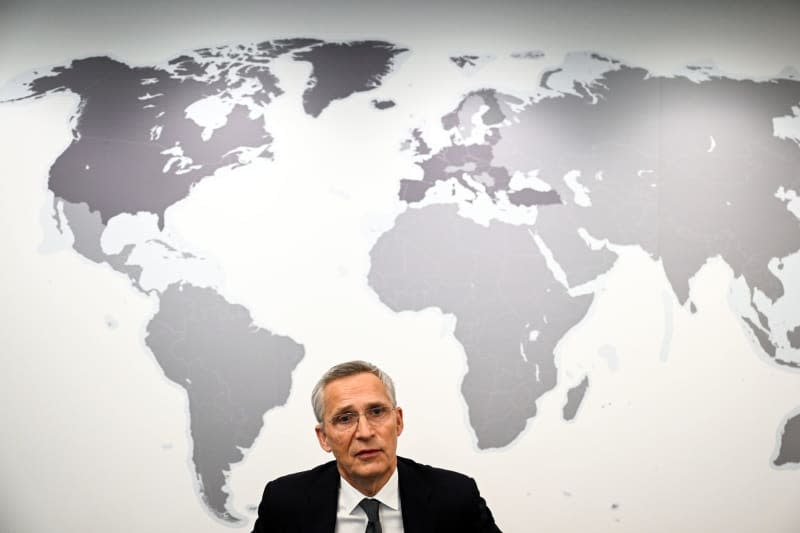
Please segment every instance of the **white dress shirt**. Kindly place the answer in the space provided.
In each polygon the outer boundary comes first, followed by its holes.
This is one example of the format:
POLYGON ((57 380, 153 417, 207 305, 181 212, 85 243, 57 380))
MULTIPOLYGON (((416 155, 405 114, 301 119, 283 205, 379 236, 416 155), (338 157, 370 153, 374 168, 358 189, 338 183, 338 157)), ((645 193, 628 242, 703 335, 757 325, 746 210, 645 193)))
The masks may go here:
MULTIPOLYGON (((360 492, 340 476, 340 487, 339 491, 335 533, 364 533, 368 522, 367 515, 359 504, 366 496, 360 492)), ((380 502, 379 511, 379 517, 383 533, 404 533, 399 495, 398 474, 396 469, 388 481, 373 498, 380 502)))

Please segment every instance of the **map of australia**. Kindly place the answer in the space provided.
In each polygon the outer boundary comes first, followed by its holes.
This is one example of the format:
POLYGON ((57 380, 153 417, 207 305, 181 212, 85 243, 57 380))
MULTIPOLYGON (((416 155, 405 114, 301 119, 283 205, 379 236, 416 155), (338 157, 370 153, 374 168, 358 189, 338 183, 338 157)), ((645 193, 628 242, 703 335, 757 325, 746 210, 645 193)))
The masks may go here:
MULTIPOLYGON (((502 448, 512 443, 537 413, 537 400, 558 386, 557 346, 584 319, 595 299, 595 281, 616 266, 619 246, 636 246, 661 265, 678 303, 696 313, 689 281, 709 259, 721 258, 748 287, 748 298, 736 311, 756 354, 784 372, 800 371, 800 294, 790 289, 800 274, 792 260, 800 250, 800 172, 800 82, 792 77, 758 80, 728 77, 698 66, 666 78, 597 54, 574 54, 543 72, 538 85, 524 95, 488 87, 455 96, 435 126, 425 124, 397 136, 406 139, 397 149, 416 166, 418 174, 397 176, 398 217, 370 250, 367 285, 395 313, 435 307, 455 316, 454 336, 463 347, 468 370, 460 386, 479 449, 502 448), (432 126, 445 135, 446 143, 427 137, 432 126)), ((402 70, 402 58, 414 50, 381 40, 334 42, 300 38, 194 50, 153 66, 133 66, 106 56, 90 57, 31 73, 14 100, 70 91, 81 99, 72 121, 72 141, 51 166, 47 185, 53 194, 52 223, 71 238, 75 253, 127 276, 135 290, 158 295, 159 309, 146 328, 144 341, 168 379, 184 388, 188 399, 194 473, 205 505, 221 520, 238 521, 228 510, 227 475, 262 431, 264 413, 288 401, 293 371, 306 354, 303 341, 259 327, 247 307, 226 300, 213 282, 193 274, 208 261, 162 234, 170 207, 189 196, 196 184, 220 171, 271 158, 275 138, 266 110, 286 93, 275 63, 283 60, 310 66, 301 99, 304 114, 321 121, 335 103, 377 89, 402 70), (146 252, 170 259, 170 276, 154 283, 148 264, 136 259, 146 252)), ((774 467, 800 463, 800 415, 788 416, 780 433, 774 467)), ((592 385, 589 376, 582 376, 566 397, 562 418, 573 420, 592 385)), ((399 98, 372 98, 370 113, 396 109, 399 98)), ((476 55, 449 59, 455 70, 492 60, 476 55)), ((542 54, 512 55, 522 69, 542 54)))

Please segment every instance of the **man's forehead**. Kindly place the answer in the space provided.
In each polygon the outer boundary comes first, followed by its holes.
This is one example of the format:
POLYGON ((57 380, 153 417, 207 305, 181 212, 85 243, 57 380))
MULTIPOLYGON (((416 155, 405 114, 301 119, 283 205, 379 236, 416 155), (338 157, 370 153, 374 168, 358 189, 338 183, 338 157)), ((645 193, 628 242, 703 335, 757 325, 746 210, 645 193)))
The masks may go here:
POLYGON ((384 402, 390 399, 384 383, 374 374, 364 372, 336 379, 328 383, 324 388, 324 393, 323 397, 326 409, 339 407, 343 404, 384 402))

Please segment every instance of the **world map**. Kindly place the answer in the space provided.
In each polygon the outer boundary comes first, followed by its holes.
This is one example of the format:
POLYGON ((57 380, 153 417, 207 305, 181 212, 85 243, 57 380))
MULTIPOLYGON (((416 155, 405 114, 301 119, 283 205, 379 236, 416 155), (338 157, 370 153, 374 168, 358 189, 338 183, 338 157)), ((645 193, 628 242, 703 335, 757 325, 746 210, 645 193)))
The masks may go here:
MULTIPOLYGON (((693 276, 711 259, 722 259, 748 289, 736 312, 756 355, 785 372, 800 371, 800 199, 800 82, 793 76, 757 80, 723 75, 701 65, 669 77, 652 76, 649 71, 594 52, 574 53, 545 71, 526 95, 492 86, 454 96, 452 107, 441 110, 439 123, 385 134, 416 172, 396 177, 396 214, 369 251, 368 285, 388 308, 397 313, 437 308, 456 317, 454 336, 464 349, 468 370, 460 387, 479 449, 509 447, 537 414, 537 400, 558 385, 557 346, 589 314, 600 279, 617 265, 620 247, 636 247, 660 264, 678 303, 692 313, 699 311, 690 289, 693 276)), ((301 111, 320 121, 342 101, 364 96, 369 113, 392 113, 402 106, 401 97, 370 96, 400 72, 413 48, 376 40, 337 42, 300 38, 197 49, 152 66, 132 66, 104 55, 32 71, 5 92, 5 103, 69 92, 81 99, 71 124, 73 140, 51 166, 47 185, 54 198, 51 221, 59 233, 70 236, 75 253, 127 276, 135 290, 158 297, 159 308, 147 326, 144 340, 167 378, 184 389, 188 398, 193 467, 203 500, 211 512, 227 522, 239 521, 228 509, 227 475, 262 432, 264 414, 286 403, 292 389, 292 372, 307 354, 303 341, 260 327, 247 307, 227 300, 220 290, 213 259, 182 245, 164 229, 172 207, 190 196, 201 181, 279 157, 269 110, 287 94, 281 72, 287 63, 306 65, 301 111)), ((785 419, 773 466, 800 465, 800 414, 785 419)), ((562 418, 575 419, 592 381, 586 374, 569 391, 562 418)), ((448 58, 464 75, 494 59, 477 54, 448 58)), ((535 50, 510 54, 521 70, 542 57, 535 50)))

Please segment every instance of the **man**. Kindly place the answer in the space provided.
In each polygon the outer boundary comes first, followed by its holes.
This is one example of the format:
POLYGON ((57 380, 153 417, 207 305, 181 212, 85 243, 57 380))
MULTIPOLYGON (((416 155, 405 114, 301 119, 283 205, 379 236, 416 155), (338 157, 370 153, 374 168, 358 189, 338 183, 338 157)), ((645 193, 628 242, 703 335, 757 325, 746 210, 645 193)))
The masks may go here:
POLYGON ((333 453, 335 460, 310 470, 285 476, 268 483, 264 491, 253 533, 284 532, 320 533, 374 533, 499 532, 491 513, 480 495, 474 480, 461 474, 420 464, 396 455, 397 440, 403 429, 403 411, 396 404, 394 385, 390 377, 374 365, 363 361, 352 361, 332 367, 318 382, 312 393, 312 403, 317 421, 316 435, 323 450, 333 453))

